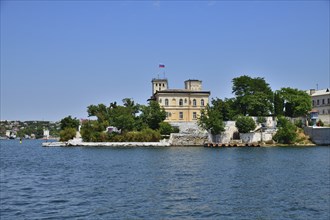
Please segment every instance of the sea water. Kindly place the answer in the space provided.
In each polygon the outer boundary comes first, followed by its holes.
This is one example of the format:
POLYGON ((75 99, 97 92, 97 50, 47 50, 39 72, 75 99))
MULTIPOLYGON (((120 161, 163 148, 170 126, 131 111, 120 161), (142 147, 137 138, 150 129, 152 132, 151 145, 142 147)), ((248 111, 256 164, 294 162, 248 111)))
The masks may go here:
POLYGON ((42 141, 24 140, 21 145, 18 140, 0 140, 0 219, 166 219, 330 219, 330 147, 311 147, 225 148, 218 149, 198 147, 121 148, 87 147, 60 147, 46 148, 41 146, 42 141))

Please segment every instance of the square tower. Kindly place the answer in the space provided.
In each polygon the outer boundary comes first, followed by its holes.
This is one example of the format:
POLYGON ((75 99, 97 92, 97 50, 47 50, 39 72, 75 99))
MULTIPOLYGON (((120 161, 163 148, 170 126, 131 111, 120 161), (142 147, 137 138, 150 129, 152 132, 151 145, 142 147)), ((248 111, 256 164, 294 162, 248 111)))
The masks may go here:
POLYGON ((201 91, 202 89, 202 81, 199 80, 189 79, 190 80, 186 80, 185 83, 185 88, 186 90, 197 91, 201 91))
POLYGON ((166 79, 152 79, 152 95, 153 95, 158 91, 167 90, 168 88, 168 80, 166 79))

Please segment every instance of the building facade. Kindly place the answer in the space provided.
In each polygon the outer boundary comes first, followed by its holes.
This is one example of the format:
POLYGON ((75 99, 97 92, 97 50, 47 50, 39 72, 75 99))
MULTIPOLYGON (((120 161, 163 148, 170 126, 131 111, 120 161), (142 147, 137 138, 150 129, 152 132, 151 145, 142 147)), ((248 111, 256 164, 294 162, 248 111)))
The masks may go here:
POLYGON ((167 114, 166 122, 193 122, 197 120, 201 113, 201 110, 204 109, 209 102, 210 91, 202 91, 202 81, 198 80, 185 80, 185 89, 169 89, 168 83, 168 79, 152 79, 152 98, 150 99, 157 101, 165 110, 167 114))
POLYGON ((330 90, 328 89, 319 90, 311 89, 307 91, 311 97, 312 101, 313 111, 318 113, 318 118, 322 120, 325 124, 330 124, 330 90))

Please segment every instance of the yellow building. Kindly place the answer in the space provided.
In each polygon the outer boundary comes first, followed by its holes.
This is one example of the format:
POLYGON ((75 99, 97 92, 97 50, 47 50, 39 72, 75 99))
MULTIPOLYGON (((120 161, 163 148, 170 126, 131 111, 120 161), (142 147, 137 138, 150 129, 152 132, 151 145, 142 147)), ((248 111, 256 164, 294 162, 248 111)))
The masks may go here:
POLYGON ((202 91, 202 81, 198 80, 185 80, 185 89, 169 89, 167 79, 152 79, 152 99, 157 101, 165 110, 167 114, 166 122, 191 122, 196 121, 199 116, 202 109, 204 109, 209 102, 210 91, 202 91))

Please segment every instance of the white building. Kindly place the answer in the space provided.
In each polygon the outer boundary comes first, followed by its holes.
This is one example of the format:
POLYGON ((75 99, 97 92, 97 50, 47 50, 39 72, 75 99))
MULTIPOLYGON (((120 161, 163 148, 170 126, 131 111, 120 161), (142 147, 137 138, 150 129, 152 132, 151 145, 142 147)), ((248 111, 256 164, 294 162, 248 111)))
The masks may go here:
POLYGON ((47 139, 49 138, 50 134, 49 135, 49 130, 48 129, 44 129, 43 132, 43 137, 47 139))
POLYGON ((330 124, 330 92, 329 87, 328 89, 324 89, 320 90, 311 89, 307 91, 310 96, 311 96, 312 100, 313 111, 316 111, 318 114, 318 118, 322 120, 325 124, 330 124))

